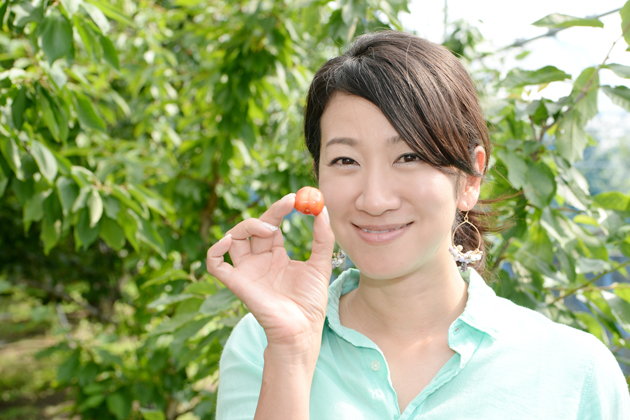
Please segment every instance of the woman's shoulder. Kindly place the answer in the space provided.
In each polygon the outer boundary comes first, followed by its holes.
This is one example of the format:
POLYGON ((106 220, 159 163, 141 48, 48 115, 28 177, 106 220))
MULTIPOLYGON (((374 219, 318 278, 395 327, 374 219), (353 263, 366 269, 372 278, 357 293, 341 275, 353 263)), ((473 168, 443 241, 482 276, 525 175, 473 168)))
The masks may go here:
POLYGON ((534 346, 542 346, 546 348, 553 348, 559 352, 566 351, 570 354, 590 359, 602 357, 615 359, 608 348, 595 336, 572 326, 557 322, 540 312, 517 304, 505 298, 496 297, 497 317, 501 319, 501 331, 508 337, 519 344, 526 342, 534 346))

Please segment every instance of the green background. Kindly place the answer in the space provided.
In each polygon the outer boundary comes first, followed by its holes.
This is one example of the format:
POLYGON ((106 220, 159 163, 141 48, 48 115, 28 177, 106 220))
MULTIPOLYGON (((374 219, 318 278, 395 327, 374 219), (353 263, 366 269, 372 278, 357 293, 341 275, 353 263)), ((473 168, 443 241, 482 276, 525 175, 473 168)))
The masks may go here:
MULTIPOLYGON (((82 418, 87 419, 213 419, 221 347, 247 308, 205 271, 205 250, 238 221, 259 215, 275 200, 306 185, 315 185, 310 159, 303 143, 301 124, 306 90, 315 70, 328 58, 338 55, 356 35, 381 28, 402 29, 397 16, 408 9, 406 0, 258 1, 33 0, 3 2, 0 12, 0 419, 82 418)), ((457 23, 444 43, 475 69, 473 76, 483 88, 482 100, 495 147, 483 198, 512 197, 492 206, 508 229, 489 238, 488 279, 498 294, 555 320, 592 333, 612 349, 627 374, 630 361, 630 286, 626 269, 630 262, 630 191, 606 191, 594 195, 586 177, 578 169, 586 150, 596 150, 597 143, 584 128, 597 114, 599 92, 630 112, 630 88, 599 85, 599 73, 608 72, 630 79, 630 68, 607 61, 572 75, 550 65, 535 70, 485 67, 476 48, 482 37, 474 27, 457 23), (561 81, 574 85, 571 94, 558 100, 545 99, 545 85, 561 81), (542 99, 531 100, 529 93, 542 89, 542 99)), ((312 218, 290 217, 281 224, 288 250, 293 259, 309 258, 312 218)), ((534 24, 552 29, 579 26, 602 27, 601 21, 553 14, 534 24)), ((621 9, 620 44, 630 42, 630 2, 621 9)), ((612 46, 601 45, 602 55, 612 46)))

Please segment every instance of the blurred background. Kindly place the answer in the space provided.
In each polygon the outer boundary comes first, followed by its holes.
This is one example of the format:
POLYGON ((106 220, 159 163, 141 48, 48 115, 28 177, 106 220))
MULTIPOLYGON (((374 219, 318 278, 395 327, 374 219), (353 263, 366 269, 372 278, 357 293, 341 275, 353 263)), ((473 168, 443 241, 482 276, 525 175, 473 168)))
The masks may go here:
MULTIPOLYGON (((213 420, 221 350, 232 328, 248 310, 205 269, 205 250, 240 220, 259 216, 272 202, 305 185, 316 185, 301 128, 305 94, 312 76, 326 60, 341 53, 357 35, 386 28, 412 32, 448 47, 467 65, 476 83, 495 145, 484 198, 511 196, 493 206, 506 230, 489 238, 487 279, 497 294, 599 338, 615 355, 626 375, 630 375, 630 283, 626 269, 630 262, 630 118, 630 52, 630 3, 607 0, 597 2, 535 1, 520 5, 502 1, 310 0, 213 1, 189 0, 10 0, 0 4, 0 419, 92 419, 213 420)), ((310 255, 312 219, 291 213, 281 226, 291 258, 304 260, 310 255)), ((333 278, 349 266, 334 270, 333 278)))

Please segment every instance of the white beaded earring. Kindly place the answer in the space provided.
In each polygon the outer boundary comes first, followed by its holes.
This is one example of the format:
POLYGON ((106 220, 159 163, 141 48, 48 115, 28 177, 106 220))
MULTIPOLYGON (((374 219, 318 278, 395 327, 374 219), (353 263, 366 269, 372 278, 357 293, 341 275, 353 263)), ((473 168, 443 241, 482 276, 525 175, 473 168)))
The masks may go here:
POLYGON ((333 269, 337 268, 344 264, 346 256, 346 255, 343 250, 339 249, 338 253, 333 253, 332 260, 332 265, 333 269))
POLYGON ((464 219, 454 230, 452 236, 452 245, 449 250, 453 257, 456 262, 461 262, 461 272, 467 272, 468 264, 476 262, 481 260, 483 252, 478 249, 481 244, 481 236, 477 228, 468 219, 468 212, 467 210, 464 219), (463 249, 462 245, 455 245, 455 235, 457 230, 464 224, 468 224, 472 226, 477 233, 479 238, 479 242, 477 247, 474 251, 472 250, 462 253, 463 249))

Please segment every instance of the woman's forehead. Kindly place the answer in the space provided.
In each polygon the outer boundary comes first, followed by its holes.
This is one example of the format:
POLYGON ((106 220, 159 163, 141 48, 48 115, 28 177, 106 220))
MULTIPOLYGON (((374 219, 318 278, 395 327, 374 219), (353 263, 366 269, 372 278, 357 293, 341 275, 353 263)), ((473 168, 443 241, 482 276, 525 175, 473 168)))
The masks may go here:
POLYGON ((377 140, 392 145, 401 141, 399 134, 384 114, 375 104, 361 97, 347 94, 335 94, 331 99, 324 112, 321 120, 322 146, 327 147, 338 144, 354 147, 359 146, 359 141, 372 141, 377 140))

